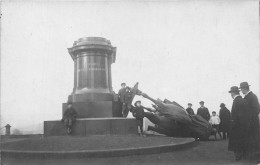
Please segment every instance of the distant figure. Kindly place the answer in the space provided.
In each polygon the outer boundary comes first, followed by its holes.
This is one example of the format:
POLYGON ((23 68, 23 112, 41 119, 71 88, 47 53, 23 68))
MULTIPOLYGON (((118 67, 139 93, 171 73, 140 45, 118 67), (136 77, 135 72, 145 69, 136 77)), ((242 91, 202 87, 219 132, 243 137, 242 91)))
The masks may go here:
POLYGON ((250 142, 250 138, 248 134, 248 131, 250 127, 249 123, 250 123, 251 116, 249 112, 249 109, 247 101, 240 96, 239 92, 240 92, 237 86, 233 86, 229 92, 230 94, 231 92, 231 96, 233 99, 233 103, 231 111, 231 126, 229 140, 228 149, 229 151, 233 151, 235 156, 236 161, 238 161, 247 156, 248 152, 248 142, 250 142))
POLYGON ((197 115, 199 115, 205 119, 205 120, 209 121, 210 117, 209 111, 208 108, 207 109, 204 105, 204 101, 202 101, 201 100, 200 105, 202 107, 198 108, 197 113, 197 115))
POLYGON ((219 127, 220 132, 224 133, 223 134, 223 138, 224 140, 229 137, 230 123, 231 118, 231 114, 229 110, 226 107, 224 103, 221 103, 220 106, 221 108, 219 112, 220 122, 221 120, 219 127))
POLYGON ((136 118, 137 124, 140 130, 140 136, 145 136, 145 134, 143 132, 143 119, 145 116, 144 108, 141 106, 141 101, 136 101, 134 105, 136 106, 134 108, 133 106, 132 113, 135 118, 136 118))
POLYGON ((123 117, 127 118, 125 117, 127 117, 130 110, 131 110, 132 94, 130 90, 132 89, 130 87, 126 87, 126 90, 123 97, 124 98, 123 103, 122 111, 123 117))
POLYGON ((251 114, 250 123, 250 127, 248 131, 248 136, 250 136, 250 142, 248 148, 250 148, 250 152, 259 149, 260 136, 259 133, 260 132, 259 127, 259 117, 258 117, 260 110, 260 108, 257 96, 251 91, 250 91, 249 87, 250 85, 246 82, 242 82, 241 84, 240 82, 240 87, 241 91, 244 95, 244 99, 247 100, 249 108, 249 113, 251 114))
POLYGON ((67 108, 64 113, 63 115, 62 122, 64 122, 65 125, 67 130, 67 133, 70 134, 72 133, 72 127, 75 121, 77 116, 77 112, 75 110, 72 106, 72 103, 70 102, 67 103, 67 108))
POLYGON ((192 104, 190 103, 188 103, 188 108, 186 110, 189 115, 194 115, 194 111, 193 110, 191 107, 192 107, 192 104))
POLYGON ((10 134, 11 130, 10 132, 11 128, 10 130, 11 126, 12 125, 7 124, 5 127, 5 131, 6 131, 5 135, 10 135, 10 134))
POLYGON ((222 138, 222 137, 219 131, 219 125, 221 121, 219 117, 218 115, 217 117, 215 110, 214 112, 213 110, 212 115, 210 118, 209 122, 212 126, 213 129, 215 129, 214 134, 216 140, 216 135, 218 132, 219 137, 222 138))

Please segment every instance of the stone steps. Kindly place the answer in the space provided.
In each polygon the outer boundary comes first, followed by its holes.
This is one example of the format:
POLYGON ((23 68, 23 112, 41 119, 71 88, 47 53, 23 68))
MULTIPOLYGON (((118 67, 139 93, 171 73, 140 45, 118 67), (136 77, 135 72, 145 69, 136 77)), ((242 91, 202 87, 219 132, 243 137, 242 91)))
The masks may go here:
MULTIPOLYGON (((71 135, 81 136, 96 135, 121 135, 134 134, 138 134, 137 124, 135 119, 127 118, 84 118, 82 119, 77 119, 72 129, 72 133, 71 135)), ((62 136, 67 135, 66 128, 64 124, 64 123, 59 120, 54 120, 56 121, 44 121, 44 136, 62 136)))

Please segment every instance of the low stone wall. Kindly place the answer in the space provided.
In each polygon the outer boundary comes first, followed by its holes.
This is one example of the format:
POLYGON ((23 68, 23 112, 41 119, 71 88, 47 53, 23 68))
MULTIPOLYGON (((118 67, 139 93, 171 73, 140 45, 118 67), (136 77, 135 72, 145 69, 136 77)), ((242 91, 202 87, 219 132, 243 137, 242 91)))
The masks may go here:
MULTIPOLYGON (((125 118, 88 118, 86 119, 77 119, 72 129, 72 135, 86 136, 91 135, 121 135, 132 134, 136 134, 138 133, 137 124, 135 119, 125 118)), ((44 136, 62 136, 67 135, 66 128, 64 125, 64 123, 59 120, 55 121, 45 121, 44 124, 44 136)))
POLYGON ((43 134, 25 134, 21 135, 1 135, 1 139, 16 138, 30 138, 39 137, 43 137, 43 134))

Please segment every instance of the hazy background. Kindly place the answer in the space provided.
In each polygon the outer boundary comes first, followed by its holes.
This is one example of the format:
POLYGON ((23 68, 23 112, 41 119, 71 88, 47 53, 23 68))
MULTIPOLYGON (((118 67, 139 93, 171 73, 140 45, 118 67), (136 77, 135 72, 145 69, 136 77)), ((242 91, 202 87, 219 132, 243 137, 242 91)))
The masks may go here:
MULTIPOLYGON (((13 129, 18 129, 26 133, 42 133, 44 120, 56 120, 61 118, 61 104, 66 101, 73 88, 73 62, 66 49, 72 46, 73 42, 81 37, 96 36, 104 37, 110 40, 113 46, 117 46, 117 57, 116 62, 112 67, 112 75, 113 87, 116 92, 120 89, 120 82, 125 82, 132 87, 136 81, 140 83, 140 89, 153 97, 162 99, 167 98, 175 101, 186 107, 188 102, 192 102, 195 113, 199 105, 198 101, 204 100, 210 111, 219 111, 220 102, 226 103, 227 107, 231 108, 232 100, 228 92, 231 86, 236 85, 243 81, 248 81, 253 91, 259 96, 259 36, 258 1, 210 1, 185 1, 151 2, 147 1, 137 2, 50 2, 13 2, 1 2, 2 17, 1 22, 1 121, 2 127, 9 122, 13 129)), ((150 102, 142 100, 146 106, 150 106, 150 102)))

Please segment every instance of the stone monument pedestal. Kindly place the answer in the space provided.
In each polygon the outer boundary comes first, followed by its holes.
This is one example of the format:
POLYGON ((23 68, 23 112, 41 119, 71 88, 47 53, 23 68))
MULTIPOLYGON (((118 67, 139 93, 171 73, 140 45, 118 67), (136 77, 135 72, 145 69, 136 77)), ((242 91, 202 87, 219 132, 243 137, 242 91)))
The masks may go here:
MULTIPOLYGON (((100 101, 96 102, 94 101, 92 102, 82 102, 72 103, 73 108, 76 110, 77 114, 79 119, 84 118, 98 118, 113 117, 112 106, 112 102, 110 101, 100 101)), ((63 103, 62 106, 62 114, 63 114, 67 107, 67 103, 63 103)))
MULTIPOLYGON (((77 113, 77 119, 72 130, 72 135, 80 135, 84 136, 91 135, 101 135, 112 134, 116 135, 125 134, 137 134, 137 125, 135 119, 117 118, 122 115, 120 104, 118 101, 118 96, 113 91, 112 86, 111 65, 116 61, 116 47, 112 46, 110 41, 104 38, 98 37, 84 37, 86 38, 81 38, 74 42, 73 46, 67 49, 74 63, 74 87, 72 93, 68 96, 68 100, 77 113)), ((64 123, 59 120, 55 121, 44 121, 44 136, 52 136, 67 135, 64 123)), ((67 107, 67 103, 62 103, 62 115, 67 107)))

